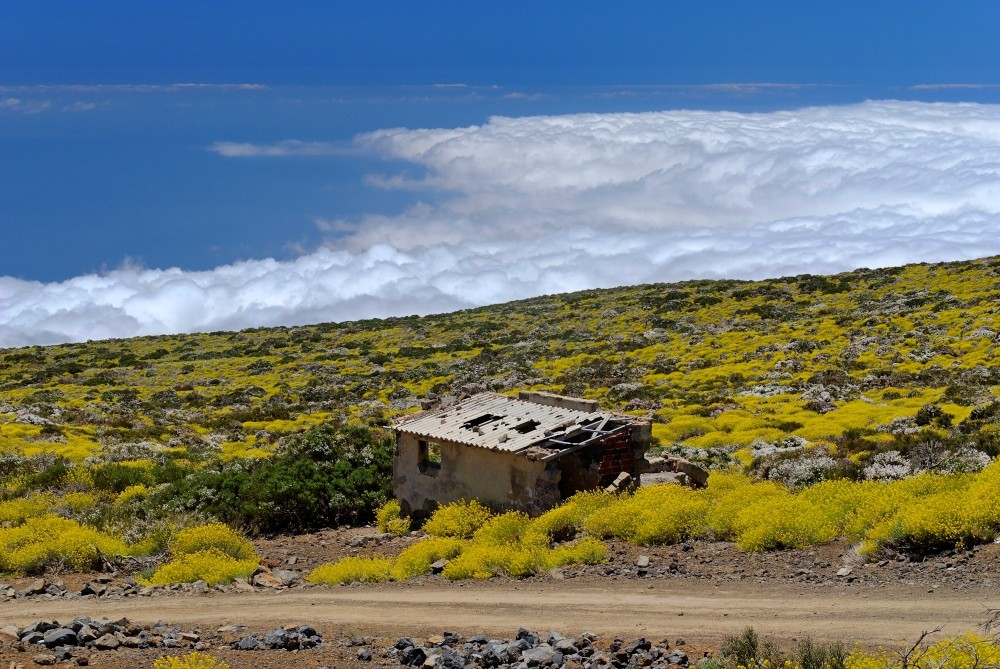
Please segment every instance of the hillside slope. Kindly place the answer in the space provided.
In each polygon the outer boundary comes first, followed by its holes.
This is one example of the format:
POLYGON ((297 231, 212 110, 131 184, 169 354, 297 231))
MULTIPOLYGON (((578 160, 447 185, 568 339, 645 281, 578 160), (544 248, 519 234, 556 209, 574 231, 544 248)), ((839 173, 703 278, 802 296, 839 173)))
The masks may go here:
MULTIPOLYGON (((608 408, 652 415, 657 446, 715 466, 741 465, 759 475, 795 486, 835 477, 893 479, 918 471, 974 471, 1000 452, 1000 410, 995 391, 1000 382, 997 299, 1000 294, 1000 257, 974 261, 857 271, 828 277, 807 275, 762 281, 699 281, 598 290, 543 297, 449 314, 298 327, 141 338, 0 351, 0 498, 18 500, 45 488, 59 494, 121 495, 132 485, 153 486, 187 471, 223 470, 233 463, 270 456, 292 435, 347 416, 375 426, 438 395, 490 390, 540 389, 599 399, 608 408), (150 462, 172 467, 171 478, 161 478, 150 462)), ((94 499, 62 499, 72 512, 92 506, 94 499)))

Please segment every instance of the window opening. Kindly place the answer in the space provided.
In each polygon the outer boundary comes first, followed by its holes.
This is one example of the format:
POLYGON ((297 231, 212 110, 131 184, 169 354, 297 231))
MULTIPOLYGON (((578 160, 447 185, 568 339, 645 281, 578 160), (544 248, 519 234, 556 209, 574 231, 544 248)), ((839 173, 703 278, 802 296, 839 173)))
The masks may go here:
POLYGON ((440 471, 441 465, 441 449, 438 443, 419 440, 418 445, 418 466, 421 473, 429 476, 436 477, 440 471))

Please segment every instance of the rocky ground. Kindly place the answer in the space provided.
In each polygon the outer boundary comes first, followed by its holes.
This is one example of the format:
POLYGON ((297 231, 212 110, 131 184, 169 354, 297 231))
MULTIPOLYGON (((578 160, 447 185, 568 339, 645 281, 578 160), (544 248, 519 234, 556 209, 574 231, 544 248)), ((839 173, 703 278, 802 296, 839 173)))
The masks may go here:
MULTIPOLYGON (((164 601, 200 595, 272 593, 324 590, 303 582, 303 576, 316 566, 349 555, 393 555, 420 538, 378 534, 373 528, 350 528, 258 541, 256 547, 264 565, 251 579, 209 589, 204 583, 151 589, 138 585, 124 563, 119 570, 88 574, 56 574, 10 580, 0 584, 0 669, 61 663, 110 667, 151 666, 155 656, 198 650, 209 652, 236 667, 330 666, 335 667, 423 665, 435 669, 461 669, 466 666, 565 666, 580 669, 627 666, 631 657, 614 659, 624 644, 640 641, 622 634, 590 639, 589 656, 567 651, 569 642, 539 631, 541 642, 498 664, 481 656, 487 647, 511 649, 520 639, 479 639, 477 635, 433 634, 412 644, 425 656, 418 662, 406 658, 395 637, 362 637, 313 630, 306 615, 287 620, 288 628, 251 629, 241 624, 186 628, 168 620, 138 625, 115 615, 130 600, 164 601), (4 624, 3 604, 60 603, 91 611, 92 618, 41 620, 20 627, 4 624), (521 656, 539 646, 539 658, 521 656), (551 641, 562 641, 562 651, 551 641)), ((926 556, 895 554, 867 562, 849 545, 839 542, 811 549, 747 554, 724 542, 694 541, 672 546, 642 547, 611 541, 607 564, 558 569, 525 581, 495 580, 475 586, 484 589, 571 582, 600 587, 668 587, 681 591, 686 584, 752 587, 794 587, 800 595, 830 591, 878 596, 879 591, 906 588, 906 593, 979 592, 1000 588, 1000 543, 926 556)), ((679 652, 691 663, 715 651, 714 646, 679 648, 676 639, 650 639, 650 647, 643 649, 637 666, 681 665, 679 652)), ((397 593, 413 590, 430 591, 447 584, 440 576, 430 575, 392 586, 397 593)), ((584 630, 565 630, 579 651, 584 630)))

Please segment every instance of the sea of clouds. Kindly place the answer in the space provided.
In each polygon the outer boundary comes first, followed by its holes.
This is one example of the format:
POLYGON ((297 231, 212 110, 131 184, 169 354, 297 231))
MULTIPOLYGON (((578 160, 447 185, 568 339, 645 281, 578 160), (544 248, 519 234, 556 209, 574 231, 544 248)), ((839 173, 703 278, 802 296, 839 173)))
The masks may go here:
MULTIPOLYGON (((252 260, 202 272, 130 268, 47 284, 0 277, 0 347, 164 333, 221 330, 446 311, 530 296, 588 288, 696 278, 758 278, 979 257, 1000 253, 1000 105, 869 102, 861 104, 753 114, 686 110, 636 114, 596 114, 492 119, 482 126, 445 129, 386 129, 358 137, 352 149, 408 162, 419 176, 370 176, 371 183, 387 189, 410 189, 435 204, 417 204, 398 216, 379 215, 322 223, 339 234, 320 249, 290 261, 252 260)), ((291 153, 299 145, 315 153, 317 143, 287 141, 274 146, 218 145, 214 150, 231 160, 256 160, 291 153)))

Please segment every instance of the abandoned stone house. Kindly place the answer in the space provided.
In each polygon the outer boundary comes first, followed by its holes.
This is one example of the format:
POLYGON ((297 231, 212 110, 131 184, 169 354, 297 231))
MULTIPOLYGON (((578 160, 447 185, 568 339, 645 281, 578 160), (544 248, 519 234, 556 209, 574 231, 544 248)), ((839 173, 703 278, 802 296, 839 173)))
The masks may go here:
POLYGON ((607 487, 624 471, 637 482, 647 463, 644 456, 650 442, 650 423, 644 419, 599 411, 598 402, 537 392, 521 392, 519 398, 493 393, 481 393, 444 408, 432 409, 404 417, 395 423, 394 492, 405 514, 420 517, 430 513, 438 505, 462 499, 476 499, 492 507, 525 511, 533 516, 542 513, 578 491, 607 487))

